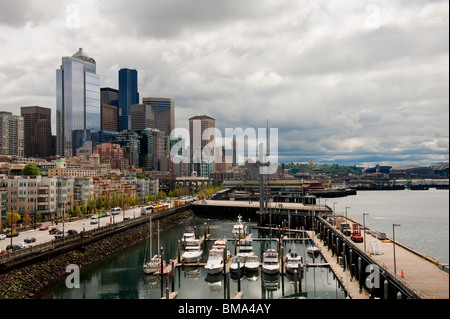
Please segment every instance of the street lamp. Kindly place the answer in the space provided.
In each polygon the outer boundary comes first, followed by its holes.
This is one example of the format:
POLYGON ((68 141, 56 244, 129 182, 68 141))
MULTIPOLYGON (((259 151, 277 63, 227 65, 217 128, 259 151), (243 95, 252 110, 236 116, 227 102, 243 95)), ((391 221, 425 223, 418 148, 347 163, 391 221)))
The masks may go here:
POLYGON ((366 233, 365 220, 365 216, 370 214, 368 213, 363 213, 363 220, 364 236, 364 252, 366 252, 366 235, 365 237, 366 233))
POLYGON ((335 204, 337 204, 337 202, 333 202, 333 213, 334 221, 334 225, 336 225, 336 219, 335 221, 336 216, 335 211, 335 204))
POLYGON ((345 212, 346 224, 348 224, 347 213, 347 209, 351 207, 345 207, 345 212))
POLYGON ((402 226, 399 224, 393 224, 393 249, 394 265, 394 272, 396 275, 396 263, 395 246, 395 226, 402 226))

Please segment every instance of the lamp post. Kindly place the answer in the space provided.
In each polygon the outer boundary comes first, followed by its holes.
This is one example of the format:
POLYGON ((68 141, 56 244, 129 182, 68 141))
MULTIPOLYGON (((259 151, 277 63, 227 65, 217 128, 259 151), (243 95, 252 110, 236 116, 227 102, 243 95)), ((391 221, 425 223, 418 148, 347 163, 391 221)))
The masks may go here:
POLYGON ((335 221, 336 216, 335 211, 335 204, 337 204, 337 202, 333 202, 333 213, 334 221, 334 225, 336 225, 336 219, 335 221))
POLYGON ((347 213, 347 209, 351 207, 345 207, 345 212, 346 224, 348 224, 347 213))
POLYGON ((394 272, 396 275, 396 263, 395 246, 395 226, 402 226, 399 224, 393 224, 393 249, 394 265, 394 272))
POLYGON ((366 238, 365 234, 366 236, 365 220, 365 216, 370 214, 368 213, 363 213, 363 220, 364 236, 364 252, 366 252, 366 238))

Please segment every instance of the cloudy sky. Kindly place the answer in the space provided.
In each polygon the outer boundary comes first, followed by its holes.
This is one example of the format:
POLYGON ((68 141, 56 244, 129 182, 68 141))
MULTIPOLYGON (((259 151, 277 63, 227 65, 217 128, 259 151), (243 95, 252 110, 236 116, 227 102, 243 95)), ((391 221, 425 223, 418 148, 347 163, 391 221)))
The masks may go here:
POLYGON ((355 164, 378 161, 410 161, 424 163, 449 161, 449 1, 391 0, 368 1, 238 0, 68 0, 0 0, 0 110, 19 115, 21 106, 36 105, 53 108, 53 123, 55 116, 56 69, 61 65, 61 57, 73 55, 80 47, 96 61, 102 87, 118 88, 118 71, 121 67, 138 69, 140 97, 170 97, 176 101, 176 127, 188 127, 188 119, 193 116, 206 114, 216 119, 216 126, 223 131, 227 128, 258 128, 268 126, 279 129, 278 152, 280 162, 303 162, 311 159, 323 163, 355 164))

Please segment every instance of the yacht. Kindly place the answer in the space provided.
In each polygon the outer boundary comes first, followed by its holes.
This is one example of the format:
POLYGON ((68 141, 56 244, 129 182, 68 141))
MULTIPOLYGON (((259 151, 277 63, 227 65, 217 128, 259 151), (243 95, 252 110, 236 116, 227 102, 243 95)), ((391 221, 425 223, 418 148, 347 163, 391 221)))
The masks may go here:
POLYGON ((240 214, 238 217, 238 223, 233 226, 233 230, 232 231, 233 235, 238 237, 239 238, 245 236, 247 228, 242 222, 242 217, 240 214))
POLYGON ((286 271, 290 273, 294 273, 295 270, 299 271, 299 264, 301 268, 302 267, 304 266, 302 256, 301 256, 294 252, 289 252, 291 253, 286 254, 285 258, 286 262, 285 267, 286 267, 286 271))
POLYGON ((201 248, 199 239, 190 239, 185 241, 185 246, 184 251, 182 255, 184 262, 189 263, 195 263, 199 261, 203 253, 203 251, 201 248))
POLYGON ((249 255, 251 256, 247 256, 245 260, 244 267, 245 271, 248 272, 257 271, 259 268, 259 257, 256 255, 249 255))
POLYGON ((264 273, 269 274, 275 274, 279 273, 279 267, 280 267, 277 250, 273 249, 268 249, 263 255, 262 269, 264 273))
POLYGON ((253 255, 255 254, 253 250, 253 242, 251 236, 246 237, 248 238, 243 238, 238 241, 237 248, 237 256, 243 257, 245 259, 249 256, 253 255))
POLYGON ((310 246, 307 249, 307 253, 311 255, 315 256, 319 254, 321 250, 321 248, 315 245, 314 242, 311 242, 310 246))
POLYGON ((211 249, 209 253, 208 261, 207 262, 205 266, 205 267, 207 274, 211 275, 215 275, 221 273, 224 267, 224 262, 223 253, 224 255, 223 249, 211 249))
POLYGON ((236 256, 231 259, 230 271, 233 272, 238 272, 238 270, 243 270, 245 266, 245 263, 243 258, 238 256, 236 256))

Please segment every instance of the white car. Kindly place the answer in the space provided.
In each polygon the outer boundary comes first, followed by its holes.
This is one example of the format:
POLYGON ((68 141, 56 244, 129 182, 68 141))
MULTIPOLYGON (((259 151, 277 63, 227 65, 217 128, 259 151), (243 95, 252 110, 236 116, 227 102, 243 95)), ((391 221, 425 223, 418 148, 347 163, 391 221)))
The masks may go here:
POLYGON ((6 237, 6 235, 2 234, 0 234, 0 240, 4 240, 6 237))
POLYGON ((22 249, 25 248, 28 248, 30 245, 28 243, 22 242, 20 242, 16 244, 22 249))
POLYGON ((91 219, 90 223, 91 225, 94 224, 98 224, 98 219, 91 219))
POLYGON ((96 214, 92 216, 91 219, 98 219, 99 217, 100 216, 96 214))

